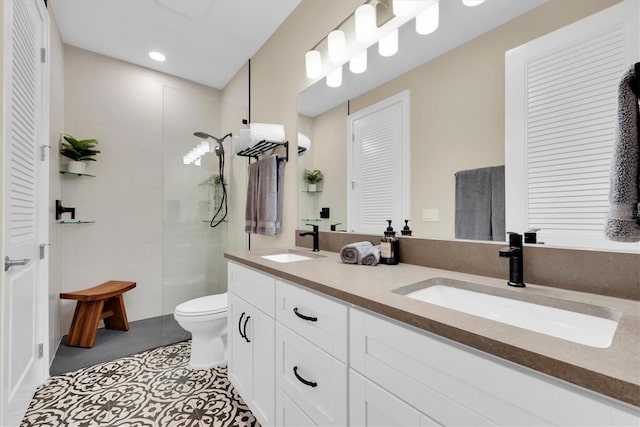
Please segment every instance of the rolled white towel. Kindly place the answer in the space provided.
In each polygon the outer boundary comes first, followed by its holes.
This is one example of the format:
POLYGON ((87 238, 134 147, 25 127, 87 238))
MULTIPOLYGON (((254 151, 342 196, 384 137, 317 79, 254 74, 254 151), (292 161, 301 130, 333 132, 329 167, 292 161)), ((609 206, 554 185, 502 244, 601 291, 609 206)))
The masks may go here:
POLYGON ((279 124, 255 123, 251 123, 249 128, 252 145, 264 140, 271 142, 283 143, 286 141, 285 136, 285 130, 283 125, 279 124))
POLYGON ((236 154, 243 150, 252 146, 250 135, 250 129, 240 129, 238 136, 234 136, 232 141, 232 145, 234 153, 236 154))
POLYGON ((380 245, 376 245, 371 247, 362 257, 361 262, 363 265, 367 265, 374 266, 378 264, 380 260, 380 245))
POLYGON ((298 154, 301 156, 306 154, 309 150, 311 145, 311 141, 309 137, 299 132, 298 135, 298 154))

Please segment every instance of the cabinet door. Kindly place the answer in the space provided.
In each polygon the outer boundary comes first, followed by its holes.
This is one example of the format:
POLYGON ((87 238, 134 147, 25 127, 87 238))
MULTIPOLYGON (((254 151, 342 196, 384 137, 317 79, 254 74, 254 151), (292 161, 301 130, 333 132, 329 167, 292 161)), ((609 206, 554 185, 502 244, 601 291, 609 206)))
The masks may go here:
POLYGON ((274 320, 233 293, 229 293, 228 323, 229 345, 228 351, 229 357, 229 378, 262 426, 269 426, 274 425, 275 406, 274 347, 275 338, 274 333, 274 320))
POLYGON ((280 324, 276 322, 276 382, 291 398, 316 424, 326 426, 345 426, 347 422, 347 370, 346 365, 280 324))
POLYGON ((231 382, 245 400, 249 400, 252 387, 253 374, 251 361, 252 349, 252 344, 246 341, 242 329, 249 307, 247 303, 232 293, 228 293, 228 375, 231 382))
POLYGON ((282 390, 280 387, 276 387, 276 425, 279 427, 316 427, 316 425, 282 390))
POLYGON ((350 405, 349 409, 350 425, 354 427, 397 427, 424 426, 442 426, 430 419, 388 392, 379 387, 352 370, 349 370, 349 399, 350 405))

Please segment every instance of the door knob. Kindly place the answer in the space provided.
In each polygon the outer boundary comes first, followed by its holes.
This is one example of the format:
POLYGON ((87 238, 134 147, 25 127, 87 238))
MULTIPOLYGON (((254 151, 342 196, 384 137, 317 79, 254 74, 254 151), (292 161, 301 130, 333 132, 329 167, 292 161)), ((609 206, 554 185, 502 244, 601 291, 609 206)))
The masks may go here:
POLYGON ((7 256, 5 257, 4 270, 5 272, 9 270, 11 267, 16 266, 21 266, 25 265, 30 262, 30 259, 26 259, 12 260, 7 256))

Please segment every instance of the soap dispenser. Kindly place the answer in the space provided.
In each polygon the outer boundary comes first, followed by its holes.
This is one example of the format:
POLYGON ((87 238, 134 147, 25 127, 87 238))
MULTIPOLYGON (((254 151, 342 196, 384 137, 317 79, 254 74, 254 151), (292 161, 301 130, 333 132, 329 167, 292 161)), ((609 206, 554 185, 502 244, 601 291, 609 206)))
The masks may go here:
POLYGON ((395 235, 396 233, 393 228, 391 224, 393 220, 387 220, 388 226, 381 241, 380 248, 380 263, 390 265, 394 265, 399 263, 399 240, 395 235))
POLYGON ((412 231, 409 227, 408 224, 409 220, 403 220, 405 221, 405 225, 401 231, 401 235, 404 236, 410 236, 412 235, 412 231))

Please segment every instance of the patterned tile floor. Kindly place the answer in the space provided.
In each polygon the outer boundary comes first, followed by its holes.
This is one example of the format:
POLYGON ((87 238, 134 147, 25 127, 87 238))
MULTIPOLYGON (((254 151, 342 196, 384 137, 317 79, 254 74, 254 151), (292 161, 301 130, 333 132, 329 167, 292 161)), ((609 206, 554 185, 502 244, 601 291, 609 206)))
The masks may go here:
POLYGON ((259 426, 258 422, 227 379, 226 366, 207 370, 193 370, 188 367, 190 342, 182 342, 65 374, 52 377, 37 390, 20 427, 41 426, 53 427, 58 426, 89 427, 99 426, 118 427, 140 427, 259 426))

